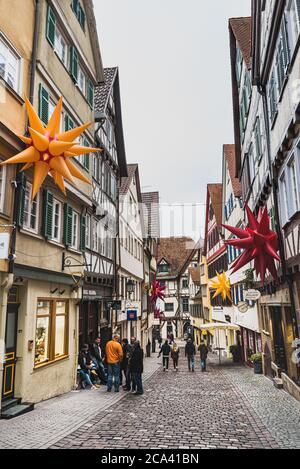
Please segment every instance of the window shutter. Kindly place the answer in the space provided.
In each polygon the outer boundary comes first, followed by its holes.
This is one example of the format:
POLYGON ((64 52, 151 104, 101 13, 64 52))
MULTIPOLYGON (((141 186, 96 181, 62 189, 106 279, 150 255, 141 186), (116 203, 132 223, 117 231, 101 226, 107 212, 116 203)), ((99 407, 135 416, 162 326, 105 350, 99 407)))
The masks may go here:
POLYGON ((87 229, 86 222, 86 217, 85 215, 81 215, 80 224, 80 249, 83 253, 86 249, 86 227, 87 229))
POLYGON ((283 17, 282 28, 282 33, 283 49, 284 69, 285 75, 287 72, 290 61, 290 52, 288 39, 287 24, 285 16, 283 17))
POLYGON ((48 124, 49 116, 49 94, 47 90, 40 83, 39 88, 39 116, 43 123, 46 125, 48 124))
POLYGON ((25 196, 26 182, 26 178, 24 173, 23 171, 19 173, 18 172, 17 179, 18 187, 16 195, 17 200, 16 213, 16 223, 19 227, 23 225, 24 217, 24 208, 25 196))
POLYGON ((46 238, 51 238, 52 236, 53 213, 53 194, 49 191, 45 190, 44 192, 43 221, 43 236, 46 238))
POLYGON ((74 128, 74 123, 73 121, 67 113, 65 116, 65 131, 66 131, 70 130, 74 128))
POLYGON ((79 4, 78 0, 72 0, 72 4, 71 5, 74 12, 77 16, 78 6, 78 2, 79 4))
POLYGON ((78 80, 78 54, 76 48, 73 46, 71 46, 70 51, 70 72, 71 76, 76 83, 78 80))
POLYGON ((83 9, 79 3, 78 10, 78 19, 81 26, 84 31, 85 31, 85 13, 83 9))
POLYGON ((55 38, 56 22, 56 18, 54 13, 50 5, 48 5, 47 18, 46 32, 46 36, 53 48, 55 44, 55 38))
POLYGON ((68 204, 65 204, 64 207, 64 243, 67 247, 72 245, 72 227, 73 211, 72 207, 68 204))
POLYGON ((87 98, 88 102, 92 109, 93 109, 94 105, 94 86, 91 80, 89 79, 88 79, 87 96, 87 98))
MULTIPOLYGON (((90 165, 90 154, 86 154, 85 156, 84 154, 84 166, 87 171, 89 171, 90 165)), ((89 143, 89 142, 85 137, 83 141, 84 142, 84 146, 90 146, 89 143)))

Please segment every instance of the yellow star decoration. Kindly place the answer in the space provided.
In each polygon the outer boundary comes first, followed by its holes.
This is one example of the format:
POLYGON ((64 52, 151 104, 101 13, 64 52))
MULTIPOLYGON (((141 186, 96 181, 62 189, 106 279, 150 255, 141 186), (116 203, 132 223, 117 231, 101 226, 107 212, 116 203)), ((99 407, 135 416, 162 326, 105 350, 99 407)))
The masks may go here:
POLYGON ((225 272, 224 271, 221 275, 217 272, 216 272, 218 280, 218 281, 212 283, 211 286, 212 289, 216 289, 216 291, 213 297, 213 299, 220 295, 222 295, 223 302, 224 300, 225 302, 227 297, 232 303, 231 292, 231 288, 230 281, 226 276, 225 272))
POLYGON ((62 108, 62 97, 61 97, 52 115, 46 128, 43 125, 35 110, 27 98, 25 98, 25 102, 29 119, 29 128, 30 138, 22 136, 18 136, 28 147, 20 153, 1 163, 2 164, 12 164, 25 163, 21 170, 22 171, 34 166, 34 178, 32 192, 32 200, 34 199, 48 174, 52 176, 56 184, 66 196, 64 180, 65 179, 74 184, 73 176, 91 185, 90 180, 83 174, 71 160, 73 157, 93 152, 102 151, 99 149, 80 146, 74 140, 80 136, 92 123, 88 123, 60 134, 60 123, 62 108))

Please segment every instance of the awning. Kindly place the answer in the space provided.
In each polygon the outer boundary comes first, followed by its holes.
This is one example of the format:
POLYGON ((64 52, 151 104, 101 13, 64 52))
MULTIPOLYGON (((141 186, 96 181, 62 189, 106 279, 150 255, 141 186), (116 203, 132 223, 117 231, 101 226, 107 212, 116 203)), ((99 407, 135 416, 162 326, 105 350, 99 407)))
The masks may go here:
POLYGON ((200 329, 203 330, 240 330, 240 328, 238 325, 231 323, 207 323, 209 324, 204 324, 200 326, 200 329))

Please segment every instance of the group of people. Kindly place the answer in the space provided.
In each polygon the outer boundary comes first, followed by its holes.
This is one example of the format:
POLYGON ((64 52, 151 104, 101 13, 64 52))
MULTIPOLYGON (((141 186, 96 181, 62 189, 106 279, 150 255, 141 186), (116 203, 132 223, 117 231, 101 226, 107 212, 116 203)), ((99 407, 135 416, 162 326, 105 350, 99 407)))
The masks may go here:
POLYGON ((108 342, 103 350, 101 346, 101 338, 98 337, 91 346, 85 344, 82 348, 79 355, 79 371, 84 387, 95 389, 100 386, 98 383, 103 384, 107 386, 107 392, 111 392, 113 387, 115 392, 119 392, 124 380, 123 390, 127 391, 131 391, 136 395, 143 395, 143 386, 142 379, 144 354, 139 342, 134 336, 129 341, 125 337, 120 343, 120 337, 116 335, 108 342))
MULTIPOLYGON (((162 355, 163 359, 163 370, 167 372, 169 368, 169 364, 170 354, 173 361, 174 370, 178 371, 178 365, 180 349, 176 343, 166 340, 160 349, 158 357, 162 355)), ((185 349, 185 357, 187 357, 188 363, 188 370, 194 372, 195 368, 196 347, 191 338, 189 338, 186 344, 185 349)), ((200 355, 201 371, 204 372, 206 371, 206 363, 209 350, 207 346, 202 340, 198 348, 200 355)))

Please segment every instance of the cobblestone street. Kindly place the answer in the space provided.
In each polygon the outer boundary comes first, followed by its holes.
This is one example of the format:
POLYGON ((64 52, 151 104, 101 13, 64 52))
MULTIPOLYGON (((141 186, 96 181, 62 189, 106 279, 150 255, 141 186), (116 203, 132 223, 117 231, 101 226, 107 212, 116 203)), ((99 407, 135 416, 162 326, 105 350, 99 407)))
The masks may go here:
POLYGON ((219 367, 216 357, 210 356, 207 374, 200 373, 198 365, 195 373, 189 373, 185 361, 181 359, 180 370, 177 374, 171 369, 165 374, 158 366, 158 361, 155 356, 147 361, 146 370, 145 395, 136 397, 131 394, 107 395, 104 389, 93 392, 85 391, 60 397, 38 405, 35 411, 12 420, 0 422, 0 447, 37 448, 71 448, 75 449, 149 448, 199 449, 204 448, 300 448, 300 404, 285 392, 275 389, 271 381, 260 375, 254 375, 252 370, 226 363, 219 367))

